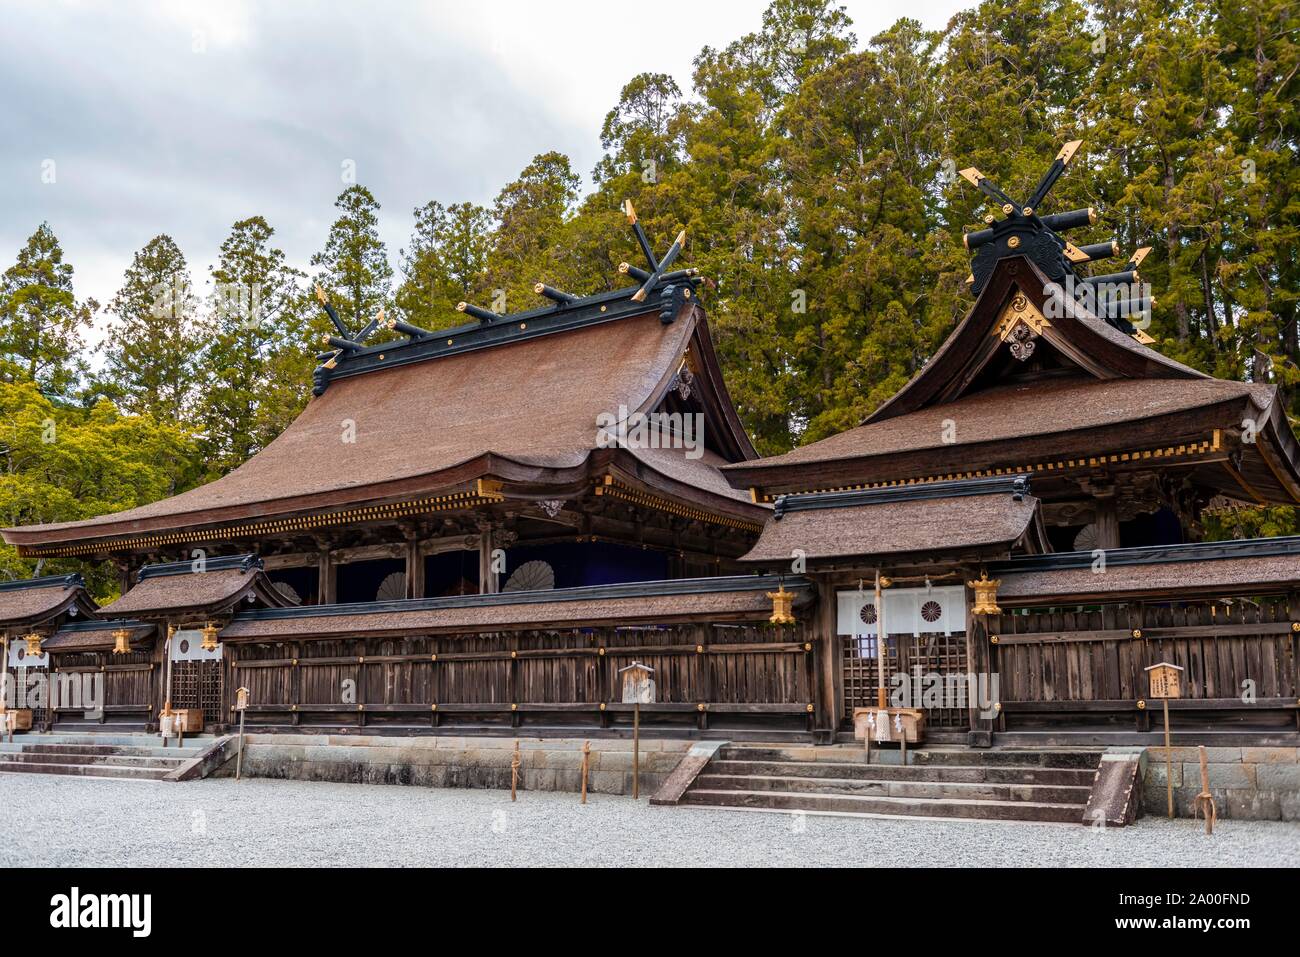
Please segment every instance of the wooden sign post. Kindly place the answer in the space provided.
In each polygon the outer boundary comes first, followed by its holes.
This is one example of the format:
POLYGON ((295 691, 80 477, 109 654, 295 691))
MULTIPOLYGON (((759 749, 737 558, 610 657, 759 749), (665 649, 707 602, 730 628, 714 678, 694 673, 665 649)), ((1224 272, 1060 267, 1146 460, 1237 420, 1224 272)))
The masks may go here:
POLYGON ((1163 701, 1164 736, 1166 757, 1167 801, 1168 818, 1172 819, 1175 815, 1172 780, 1171 736, 1168 699, 1181 697, 1181 673, 1185 670, 1181 667, 1167 662, 1161 662, 1144 669, 1149 675, 1151 698, 1163 701))
POLYGON ((239 714, 239 734, 237 748, 236 781, 241 780, 242 751, 244 738, 244 722, 245 714, 249 701, 250 690, 244 686, 236 690, 235 703, 235 709, 239 714))
POLYGON ((618 671, 623 678, 622 689, 622 702, 634 704, 634 747, 633 796, 634 800, 639 800, 639 709, 641 704, 651 704, 655 702, 656 686, 652 677, 654 669, 635 661, 630 665, 618 671))

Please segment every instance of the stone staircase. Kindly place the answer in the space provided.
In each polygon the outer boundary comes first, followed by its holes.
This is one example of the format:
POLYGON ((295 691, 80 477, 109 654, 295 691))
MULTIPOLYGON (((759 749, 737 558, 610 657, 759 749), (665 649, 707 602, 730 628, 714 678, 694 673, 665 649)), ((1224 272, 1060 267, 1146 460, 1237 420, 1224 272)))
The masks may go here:
POLYGON ((143 734, 112 735, 100 734, 30 734, 15 736, 13 743, 0 742, 0 773, 37 773, 145 780, 160 780, 191 759, 197 757, 212 741, 211 736, 187 738, 183 747, 176 747, 174 738, 169 747, 163 748, 160 736, 143 734))
POLYGON ((928 749, 910 752, 908 766, 901 765, 898 751, 872 751, 872 764, 866 764, 861 747, 795 747, 731 745, 721 748, 686 789, 677 803, 697 806, 1022 821, 1083 823, 1083 814, 1100 760, 1101 750, 1032 750, 928 749))

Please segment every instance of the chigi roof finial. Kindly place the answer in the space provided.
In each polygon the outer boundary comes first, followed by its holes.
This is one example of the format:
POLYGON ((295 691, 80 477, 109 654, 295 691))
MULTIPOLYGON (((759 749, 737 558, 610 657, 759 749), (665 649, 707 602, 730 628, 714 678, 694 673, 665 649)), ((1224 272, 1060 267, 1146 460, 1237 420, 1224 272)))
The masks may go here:
POLYGON ((386 319, 382 307, 376 317, 353 335, 318 285, 316 293, 335 330, 323 338, 330 351, 318 354, 313 393, 320 396, 334 378, 358 374, 403 363, 491 346, 646 313, 655 307, 643 305, 656 292, 659 320, 671 324, 694 297, 700 280, 698 269, 669 269, 685 249, 686 231, 681 229, 662 258, 656 255, 629 199, 622 206, 649 269, 620 263, 617 271, 640 285, 582 296, 567 292, 538 280, 532 291, 551 302, 547 306, 518 313, 497 312, 462 300, 455 309, 478 321, 436 333, 397 319, 386 319), (366 345, 366 339, 380 326, 407 336, 406 342, 366 345))
POLYGON ((1115 239, 1077 247, 1062 235, 1064 231, 1096 224, 1097 214, 1092 206, 1049 215, 1039 215, 1038 208, 1079 151, 1082 139, 1065 143, 1026 202, 1017 202, 973 166, 958 173, 1000 207, 1004 219, 991 214, 984 218, 989 227, 963 236, 964 246, 974 253, 969 284, 977 297, 985 287, 999 258, 1015 255, 1027 256, 1053 282, 1066 284, 1077 300, 1085 292, 1095 301, 1094 313, 1116 328, 1144 343, 1154 341, 1130 321, 1131 316, 1148 315, 1156 300, 1139 292, 1137 267, 1151 250, 1148 246, 1137 250, 1119 272, 1083 277, 1075 271, 1080 265, 1120 255, 1115 239))

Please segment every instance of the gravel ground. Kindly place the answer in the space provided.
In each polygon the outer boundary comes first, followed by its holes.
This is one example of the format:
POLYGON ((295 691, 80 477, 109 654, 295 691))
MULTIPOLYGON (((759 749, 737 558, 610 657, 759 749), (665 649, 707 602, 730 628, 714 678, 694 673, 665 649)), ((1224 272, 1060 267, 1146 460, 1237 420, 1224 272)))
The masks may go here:
POLYGON ((1208 839, 1197 823, 1146 818, 1131 828, 1098 831, 1081 826, 846 817, 655 807, 623 797, 593 796, 584 808, 575 794, 523 793, 514 805, 506 792, 252 780, 211 779, 183 784, 17 774, 0 774, 0 866, 296 865, 307 866, 527 866, 531 865, 790 866, 1294 866, 1300 857, 1300 823, 1221 821, 1208 839))

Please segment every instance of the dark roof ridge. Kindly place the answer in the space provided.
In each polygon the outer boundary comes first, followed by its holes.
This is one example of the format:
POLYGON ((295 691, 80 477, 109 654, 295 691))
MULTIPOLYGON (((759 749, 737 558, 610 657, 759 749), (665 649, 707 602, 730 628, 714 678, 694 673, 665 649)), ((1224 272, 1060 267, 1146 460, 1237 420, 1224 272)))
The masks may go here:
POLYGON ((916 483, 912 484, 841 492, 784 495, 776 499, 773 517, 778 521, 786 512, 883 504, 891 502, 924 500, 994 494, 1008 494, 1017 501, 1030 492, 1029 479, 1025 474, 1012 476, 916 483))
POLYGON ((319 366, 316 371, 315 394, 321 394, 333 379, 494 347, 616 320, 658 312, 660 320, 666 324, 675 321, 683 305, 689 301, 698 301, 696 294, 701 280, 697 277, 681 277, 656 287, 657 301, 633 299, 640 286, 625 287, 517 313, 503 314, 497 318, 434 331, 424 336, 364 346, 348 354, 338 356, 333 367, 319 366))
POLYGON ((1097 552, 1101 550, 1106 565, 1140 565, 1286 555, 1300 555, 1300 536, 1279 537, 1122 548, 1088 551, 1076 551, 1009 559, 988 565, 990 574, 1010 574, 1083 568, 1091 566, 1097 559, 1097 552))
POLYGON ((85 588, 86 586, 83 575, 79 573, 62 574, 37 578, 19 579, 0 582, 0 592, 44 587, 85 588))
POLYGON ((753 574, 689 579, 660 580, 574 587, 570 588, 496 593, 327 605, 314 605, 239 611, 233 616, 233 621, 252 621, 284 618, 371 614, 407 611, 430 611, 453 608, 574 601, 581 601, 763 590, 783 585, 791 589, 812 588, 811 580, 800 577, 753 574))
POLYGON ((247 554, 207 558, 198 563, 202 567, 197 571, 195 567, 196 561, 182 561, 167 563, 159 563, 142 566, 138 572, 137 581, 143 581, 149 578, 178 575, 195 574, 233 570, 244 572, 263 569, 263 562, 256 554, 247 554))
POLYGON ((74 622, 69 622, 61 625, 56 633, 69 632, 91 632, 112 629, 155 629, 156 624, 134 619, 122 619, 96 618, 74 622))

